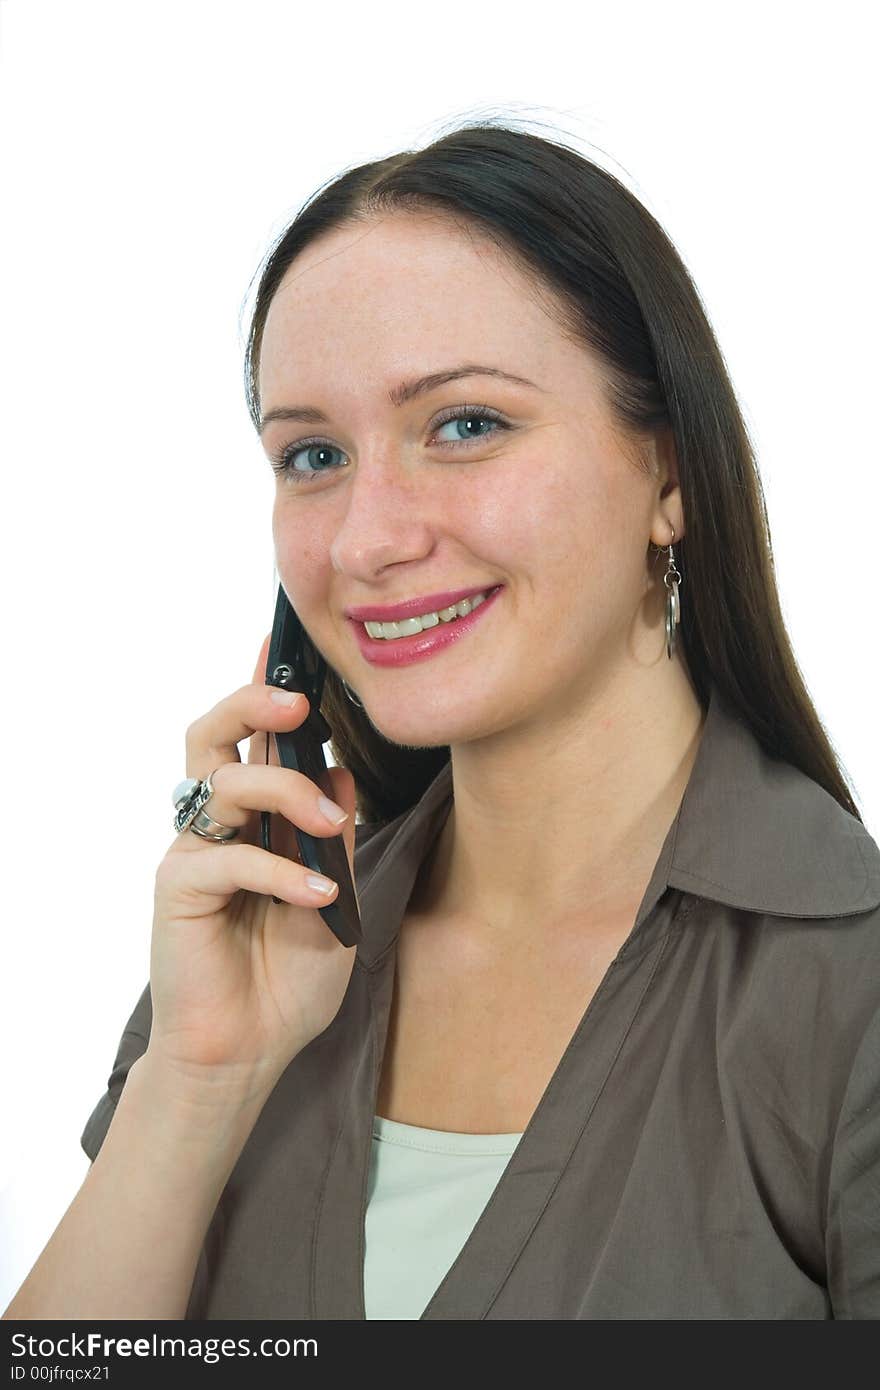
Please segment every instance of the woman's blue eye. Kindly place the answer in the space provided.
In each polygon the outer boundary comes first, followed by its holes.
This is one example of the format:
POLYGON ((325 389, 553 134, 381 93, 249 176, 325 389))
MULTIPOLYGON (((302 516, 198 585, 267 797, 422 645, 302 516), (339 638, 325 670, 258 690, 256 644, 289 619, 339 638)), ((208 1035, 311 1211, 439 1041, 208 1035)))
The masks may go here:
POLYGON ((284 449, 279 457, 273 461, 273 468, 279 473, 295 479, 297 482, 306 481, 320 473, 330 471, 326 463, 326 455, 341 452, 329 443, 319 441, 313 443, 297 444, 284 449), (294 466, 294 461, 299 454, 305 454, 309 472, 294 466))
MULTIPOLYGON (((491 424, 501 429, 510 428, 498 414, 483 409, 464 409, 456 412, 437 422, 434 433, 449 424, 458 426, 461 421, 469 424, 475 422, 479 425, 491 424)), ((470 432, 440 442, 445 447, 462 443, 478 442, 488 436, 490 431, 486 433, 470 432)))
MULTIPOLYGON (((307 482, 323 473, 336 471, 335 467, 327 462, 327 455, 343 452, 327 441, 318 439, 307 439, 284 447, 271 461, 275 472, 299 483, 307 482), (301 453, 306 456, 307 469, 295 467, 295 461, 301 453)), ((455 448, 481 442, 495 430, 482 430, 483 425, 494 425, 498 431, 512 428, 499 414, 484 407, 469 408, 462 407, 454 409, 436 423, 433 431, 434 435, 445 425, 454 424, 458 430, 459 422, 470 424, 476 422, 479 428, 452 439, 439 441, 439 447, 455 448)))

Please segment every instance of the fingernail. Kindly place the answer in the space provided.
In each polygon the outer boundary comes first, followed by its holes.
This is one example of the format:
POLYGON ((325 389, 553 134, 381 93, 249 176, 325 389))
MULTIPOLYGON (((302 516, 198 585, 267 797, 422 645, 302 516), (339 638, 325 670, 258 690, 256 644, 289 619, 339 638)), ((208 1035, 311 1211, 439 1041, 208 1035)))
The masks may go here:
POLYGON ((270 699, 275 703, 287 706, 292 706, 301 699, 301 693, 297 692, 289 692, 281 689, 277 689, 270 692, 270 699))
POLYGON ((329 820, 331 824, 340 824, 348 818, 348 814, 339 806, 324 795, 320 795, 318 799, 318 805, 323 815, 329 820))
POLYGON ((306 875, 306 881, 309 887, 322 892, 328 895, 333 892, 337 885, 333 880, 328 879, 316 874, 310 873, 306 875))

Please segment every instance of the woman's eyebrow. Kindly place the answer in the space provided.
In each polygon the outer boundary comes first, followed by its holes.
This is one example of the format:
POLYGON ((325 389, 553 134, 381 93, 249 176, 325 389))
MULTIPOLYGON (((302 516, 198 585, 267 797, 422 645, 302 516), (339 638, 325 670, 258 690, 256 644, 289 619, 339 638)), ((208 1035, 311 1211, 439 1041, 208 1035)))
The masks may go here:
MULTIPOLYGON (((389 392, 389 399, 394 406, 398 407, 417 396, 432 390, 453 380, 478 375, 491 376, 542 391, 546 389, 525 378, 492 366, 466 363, 456 367, 441 370, 403 382, 389 392)), ((274 407, 261 418, 260 433, 273 421, 281 420, 290 421, 294 420, 305 423, 328 423, 328 418, 321 410, 311 406, 274 407)))

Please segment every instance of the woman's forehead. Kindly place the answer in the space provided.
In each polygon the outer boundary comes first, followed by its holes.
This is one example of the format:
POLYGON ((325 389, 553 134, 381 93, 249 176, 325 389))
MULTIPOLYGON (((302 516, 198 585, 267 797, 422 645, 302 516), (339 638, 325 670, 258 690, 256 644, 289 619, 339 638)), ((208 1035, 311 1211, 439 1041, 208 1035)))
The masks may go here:
POLYGON ((260 356, 261 393, 266 411, 279 403, 268 398, 276 391, 317 389, 331 378, 381 381, 387 393, 398 381, 462 362, 491 363, 550 388, 549 378, 562 373, 583 382, 585 369, 590 371, 590 354, 563 332, 509 261, 481 248, 478 253, 458 234, 431 226, 425 231, 407 225, 379 228, 368 244, 362 229, 323 237, 291 265, 272 301, 265 324, 260 356))

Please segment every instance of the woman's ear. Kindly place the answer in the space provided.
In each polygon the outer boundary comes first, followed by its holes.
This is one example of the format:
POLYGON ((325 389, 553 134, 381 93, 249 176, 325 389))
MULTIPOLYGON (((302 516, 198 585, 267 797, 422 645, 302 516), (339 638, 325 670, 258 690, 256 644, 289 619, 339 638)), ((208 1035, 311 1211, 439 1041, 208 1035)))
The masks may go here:
POLYGON ((685 517, 679 477, 677 453, 674 436, 670 425, 663 425, 656 431, 654 439, 654 469, 657 485, 657 502, 651 538, 655 545, 667 546, 681 540, 685 533, 685 517), (674 542, 670 533, 673 526, 675 531, 674 542))

